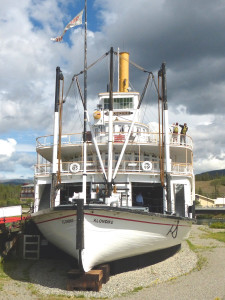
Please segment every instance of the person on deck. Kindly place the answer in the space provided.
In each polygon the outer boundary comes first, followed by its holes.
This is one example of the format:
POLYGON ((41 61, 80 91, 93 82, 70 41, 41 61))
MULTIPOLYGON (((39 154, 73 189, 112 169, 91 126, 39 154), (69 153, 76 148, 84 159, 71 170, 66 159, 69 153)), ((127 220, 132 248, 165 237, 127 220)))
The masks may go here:
POLYGON ((136 205, 139 206, 143 206, 144 203, 142 194, 141 193, 140 191, 136 196, 136 205))
POLYGON ((181 128, 180 145, 181 143, 182 145, 183 141, 186 146, 186 133, 188 130, 187 123, 184 123, 184 125, 179 125, 181 128))
POLYGON ((178 123, 172 125, 173 129, 173 136, 172 134, 173 138, 173 142, 176 143, 177 143, 178 139, 178 123))

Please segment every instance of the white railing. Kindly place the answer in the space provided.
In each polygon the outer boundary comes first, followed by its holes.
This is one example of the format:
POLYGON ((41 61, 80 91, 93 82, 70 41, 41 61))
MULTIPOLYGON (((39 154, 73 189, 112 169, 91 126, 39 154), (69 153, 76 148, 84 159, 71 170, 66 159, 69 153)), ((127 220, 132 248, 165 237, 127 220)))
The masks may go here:
MULTIPOLYGON (((151 132, 136 132, 132 133, 129 139, 129 144, 140 144, 159 145, 159 134, 151 132)), ((175 135, 170 132, 170 146, 185 146, 191 149, 193 148, 193 143, 191 137, 187 135, 186 136, 179 134, 175 135)), ((74 134, 66 134, 62 135, 61 142, 62 146, 65 145, 82 145, 82 133, 76 133, 74 134)), ((36 143, 36 147, 39 148, 44 147, 48 147, 53 145, 53 135, 49 136, 44 136, 37 138, 36 143)), ((123 132, 113 132, 113 142, 116 144, 124 143, 128 133, 123 132)), ((108 143, 108 132, 99 132, 95 136, 98 144, 104 144, 108 143)), ((87 138, 87 142, 92 142, 92 139, 90 133, 88 133, 87 138)))
MULTIPOLYGON (((75 133, 73 134, 63 134, 61 137, 61 143, 62 145, 67 144, 71 145, 82 144, 82 133, 75 133)), ((53 146, 53 135, 48 135, 50 136, 42 136, 37 138, 36 141, 36 147, 38 148, 42 147, 46 147, 53 146)))
MULTIPOLYGON (((160 168, 159 161, 150 161, 151 168, 146 171, 143 166, 144 161, 123 160, 120 165, 118 173, 132 173, 153 174, 157 174, 160 172, 160 168)), ((71 162, 62 162, 60 165, 60 170, 61 174, 81 174, 83 171, 83 162, 79 161, 73 161, 71 162), (79 170, 77 171, 71 170, 71 164, 75 164, 74 163, 79 165, 79 170)), ((172 163, 172 174, 192 174, 193 168, 191 164, 180 163, 172 163)), ((36 164, 35 167, 35 175, 47 175, 51 174, 52 170, 52 164, 36 164)), ((101 173, 102 171, 99 163, 95 161, 87 161, 87 173, 101 173)), ((107 172, 107 161, 103 161, 106 170, 107 172)), ((113 166, 115 167, 117 161, 113 160, 113 166)))
POLYGON ((180 164, 176 163, 172 163, 172 167, 171 170, 173 174, 192 174, 193 168, 193 166, 191 164, 181 163, 180 164))

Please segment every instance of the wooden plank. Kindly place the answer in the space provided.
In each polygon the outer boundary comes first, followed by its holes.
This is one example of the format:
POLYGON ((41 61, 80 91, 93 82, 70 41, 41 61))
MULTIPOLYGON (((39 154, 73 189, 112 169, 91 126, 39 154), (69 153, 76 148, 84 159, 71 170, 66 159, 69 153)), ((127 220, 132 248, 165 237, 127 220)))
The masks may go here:
POLYGON ((110 265, 108 264, 100 264, 102 265, 98 265, 96 268, 96 269, 104 271, 103 272, 103 276, 102 283, 104 283, 104 284, 108 282, 110 277, 110 265))
POLYGON ((78 270, 74 269, 68 272, 68 276, 70 277, 67 282, 67 290, 71 290, 70 291, 75 289, 80 290, 84 290, 99 291, 102 287, 103 271, 101 270, 92 270, 88 272, 84 273, 78 270))

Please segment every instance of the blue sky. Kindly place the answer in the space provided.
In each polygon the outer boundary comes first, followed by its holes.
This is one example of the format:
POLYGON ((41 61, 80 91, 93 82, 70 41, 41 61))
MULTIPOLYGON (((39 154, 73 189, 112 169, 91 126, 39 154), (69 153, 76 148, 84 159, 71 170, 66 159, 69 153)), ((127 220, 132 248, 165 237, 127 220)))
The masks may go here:
MULTIPOLYGON (((196 0, 87 0, 88 26, 88 64, 96 60, 112 46, 130 52, 132 61, 156 73, 163 61, 167 62, 167 76, 169 111, 169 122, 188 123, 189 133, 194 139, 194 163, 195 173, 211 170, 225 168, 225 135, 224 131, 225 89, 225 34, 225 6, 224 1, 196 0)), ((54 43, 49 39, 60 35, 65 27, 84 7, 84 1, 72 0, 67 1, 59 0, 2 0, 0 15, 0 67, 1 71, 0 90, 0 179, 33 177, 33 167, 36 162, 35 141, 38 136, 53 134, 53 122, 55 79, 55 68, 60 65, 65 78, 65 90, 68 88, 72 75, 83 69, 83 55, 84 25, 73 28, 66 32, 62 43, 54 43)), ((64 112, 68 121, 65 125, 65 132, 80 130, 80 113, 82 109, 76 99, 75 91, 71 91, 64 112)), ((97 93, 107 86, 107 78, 97 69, 88 73, 88 96, 91 110, 97 93), (96 86, 101 83, 99 91, 96 86)), ((132 83, 139 92, 144 84, 143 76, 132 79, 132 83)), ((156 112, 156 104, 152 105, 150 112, 152 120, 156 112)))

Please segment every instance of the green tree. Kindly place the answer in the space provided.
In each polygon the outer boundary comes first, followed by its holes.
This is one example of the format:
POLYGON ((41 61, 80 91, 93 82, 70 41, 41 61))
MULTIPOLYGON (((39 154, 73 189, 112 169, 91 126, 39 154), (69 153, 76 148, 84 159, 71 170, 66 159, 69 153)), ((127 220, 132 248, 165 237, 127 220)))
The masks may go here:
POLYGON ((15 205, 20 204, 20 195, 21 187, 17 185, 8 185, 0 184, 0 204, 1 208, 3 206, 15 205))
POLYGON ((201 187, 199 187, 197 193, 197 194, 202 195, 203 195, 203 191, 202 191, 201 187))
POLYGON ((211 181, 210 184, 210 185, 214 187, 214 196, 216 199, 219 195, 219 190, 218 186, 220 185, 220 179, 215 179, 211 181))

